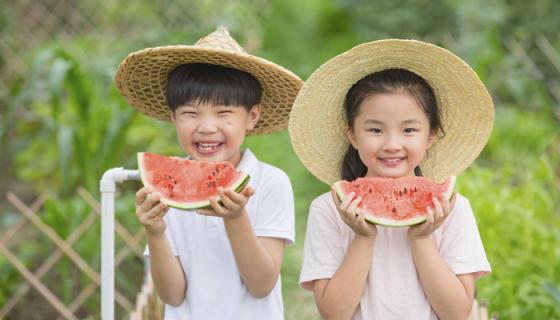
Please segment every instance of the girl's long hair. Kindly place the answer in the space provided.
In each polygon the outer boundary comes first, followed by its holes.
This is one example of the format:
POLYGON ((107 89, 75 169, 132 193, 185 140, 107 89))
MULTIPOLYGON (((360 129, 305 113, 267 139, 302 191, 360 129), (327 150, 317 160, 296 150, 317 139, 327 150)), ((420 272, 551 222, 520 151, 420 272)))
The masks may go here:
MULTIPOLYGON (((356 82, 350 89, 345 97, 344 108, 347 123, 349 130, 354 130, 354 122, 360 111, 361 104, 368 98, 376 94, 385 94, 403 91, 411 95, 422 108, 428 119, 430 127, 430 131, 443 135, 444 133, 441 123, 439 110, 434 92, 427 82, 421 77, 410 71, 402 69, 387 69, 369 75, 356 82)), ((350 143, 343 159, 341 169, 341 175, 342 179, 350 181, 363 177, 367 174, 367 168, 360 158, 358 151, 350 143)), ((415 173, 418 177, 422 175, 420 168, 416 166, 415 173)))

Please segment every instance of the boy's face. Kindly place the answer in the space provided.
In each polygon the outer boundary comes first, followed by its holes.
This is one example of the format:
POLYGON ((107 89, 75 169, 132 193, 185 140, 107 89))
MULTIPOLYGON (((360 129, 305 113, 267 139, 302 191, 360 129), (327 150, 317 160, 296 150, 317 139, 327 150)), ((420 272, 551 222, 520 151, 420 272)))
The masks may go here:
POLYGON ((227 106, 204 104, 199 105, 185 105, 178 108, 172 114, 172 121, 176 128, 178 140, 183 149, 195 160, 214 161, 227 161, 237 166, 241 159, 241 155, 240 148, 245 136, 246 132, 253 129, 259 118, 261 109, 259 105, 253 106, 249 112, 243 106, 227 106))

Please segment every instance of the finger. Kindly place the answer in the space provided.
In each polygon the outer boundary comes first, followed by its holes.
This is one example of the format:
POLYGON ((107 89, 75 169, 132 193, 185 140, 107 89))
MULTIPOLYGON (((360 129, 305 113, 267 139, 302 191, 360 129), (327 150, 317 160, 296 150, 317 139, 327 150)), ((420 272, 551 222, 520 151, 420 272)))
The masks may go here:
POLYGON ((253 188, 249 186, 248 186, 243 190, 242 194, 246 197, 248 198, 255 194, 255 192, 254 188, 253 188))
POLYGON ((209 198, 210 204, 214 212, 215 213, 219 215, 223 215, 225 212, 224 208, 222 206, 218 201, 219 197, 216 196, 209 198))
POLYGON ((351 204, 354 199, 355 193, 353 192, 351 192, 348 197, 347 197, 342 201, 340 205, 340 209, 344 211, 348 211, 348 208, 350 204, 351 204))
POLYGON ((451 211, 451 207, 450 203, 448 199, 442 199, 441 204, 444 216, 447 216, 451 211))
POLYGON ((425 224, 429 224, 430 225, 434 223, 434 212, 432 208, 430 207, 428 207, 427 210, 427 219, 425 224))
POLYGON ((451 211, 454 207, 456 202, 457 195, 457 192, 453 192, 452 196, 450 200, 450 205, 451 211))
MULTIPOLYGON (((351 201, 346 211, 350 214, 354 215, 358 214, 357 210, 358 206, 362 199, 361 197, 357 197, 351 201)), ((355 216, 354 218, 356 218, 355 216)))
MULTIPOLYGON (((223 193, 225 197, 226 197, 235 204, 235 205, 240 206, 244 205, 246 203, 247 199, 245 195, 241 193, 238 193, 232 190, 226 189, 227 190, 223 190, 223 193)), ((222 197, 222 202, 224 202, 224 197, 223 199, 222 194, 219 195, 222 197)), ((225 205, 228 206, 229 208, 229 205, 225 205)))
POLYGON ((159 203, 146 213, 145 218, 145 220, 151 220, 161 218, 167 212, 168 208, 164 203, 159 203))
POLYGON ((136 192, 135 202, 136 206, 139 206, 144 202, 147 195, 152 192, 153 188, 144 186, 146 187, 143 187, 136 192))
POLYGON ((434 220, 435 222, 439 222, 443 219, 444 215, 444 213, 442 205, 436 197, 433 197, 432 202, 433 200, 434 206, 434 220))
POLYGON ((158 204, 161 197, 158 192, 153 192, 147 195, 145 200, 140 206, 140 211, 142 212, 146 212, 150 210, 156 205, 158 204))
POLYGON ((197 214, 209 216, 212 215, 216 215, 214 211, 215 210, 207 209, 197 209, 196 212, 197 214))
POLYGON ((223 206, 227 208, 235 208, 239 206, 232 196, 238 198, 235 196, 239 196, 243 197, 241 195, 237 194, 232 195, 233 192, 230 190, 225 190, 221 188, 218 189, 218 194, 221 200, 223 206))
POLYGON ((341 204, 341 201, 334 187, 331 187, 331 194, 334 202, 337 208, 339 208, 341 204))

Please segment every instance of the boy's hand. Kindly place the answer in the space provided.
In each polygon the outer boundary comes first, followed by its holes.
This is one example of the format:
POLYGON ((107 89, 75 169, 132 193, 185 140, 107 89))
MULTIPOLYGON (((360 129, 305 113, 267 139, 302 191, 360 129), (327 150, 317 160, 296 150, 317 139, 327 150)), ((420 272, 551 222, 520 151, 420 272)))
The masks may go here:
POLYGON ((210 198, 210 202, 212 209, 200 209, 196 212, 203 215, 223 217, 225 219, 232 219, 241 216, 249 199, 254 193, 254 189, 251 187, 246 187, 242 192, 238 193, 232 190, 226 189, 220 187, 218 188, 219 202, 217 196, 210 198))
POLYGON ((418 225, 413 226, 409 228, 408 233, 410 239, 414 240, 419 239, 423 239, 429 237, 444 221, 449 215, 455 202, 456 194, 455 192, 450 199, 451 200, 445 199, 441 202, 435 197, 433 198, 434 208, 428 207, 427 210, 428 216, 426 221, 418 225))
POLYGON ((377 232, 376 226, 368 222, 364 219, 365 213, 357 207, 361 201, 361 197, 356 197, 353 192, 341 203, 338 196, 333 188, 331 188, 331 193, 336 206, 343 221, 354 231, 356 235, 368 238, 376 236, 377 232))
POLYGON ((154 189, 147 187, 142 187, 136 194, 136 199, 135 203, 136 207, 136 215, 148 233, 153 236, 157 236, 164 233, 166 225, 162 217, 168 212, 169 208, 166 205, 160 202, 160 195, 152 190, 154 189))

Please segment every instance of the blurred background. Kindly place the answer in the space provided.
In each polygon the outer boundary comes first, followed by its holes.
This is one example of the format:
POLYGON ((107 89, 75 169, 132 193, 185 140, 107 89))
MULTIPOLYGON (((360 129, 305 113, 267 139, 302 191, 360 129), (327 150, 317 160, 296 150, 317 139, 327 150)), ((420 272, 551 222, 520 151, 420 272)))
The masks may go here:
MULTIPOLYGON (((191 44, 219 26, 225 26, 246 50, 289 68, 304 79, 327 60, 361 42, 387 38, 412 38, 441 45, 465 59, 477 72, 493 96, 497 113, 492 137, 477 162, 458 178, 458 190, 470 199, 493 271, 477 283, 477 300, 487 302, 489 311, 505 319, 560 319, 560 109, 560 2, 555 0, 522 1, 518 0, 426 0, 406 1, 384 0, 286 0, 126 1, 0 0, 0 318, 13 319, 100 318, 100 234, 98 182, 103 172, 112 167, 136 168, 136 152, 148 151, 171 155, 184 155, 177 145, 173 126, 137 114, 116 91, 113 78, 119 62, 129 53, 147 47, 174 44, 191 44)), ((274 135, 248 138, 246 143, 260 159, 288 172, 295 192, 297 215, 297 243, 287 249, 282 271, 286 319, 318 319, 312 295, 297 286, 309 201, 329 188, 309 174, 294 155, 286 130, 274 135)), ((145 242, 141 227, 135 218, 133 197, 140 184, 131 182, 121 185, 117 200, 117 318, 128 318, 143 283, 144 265, 141 252, 145 242)))

